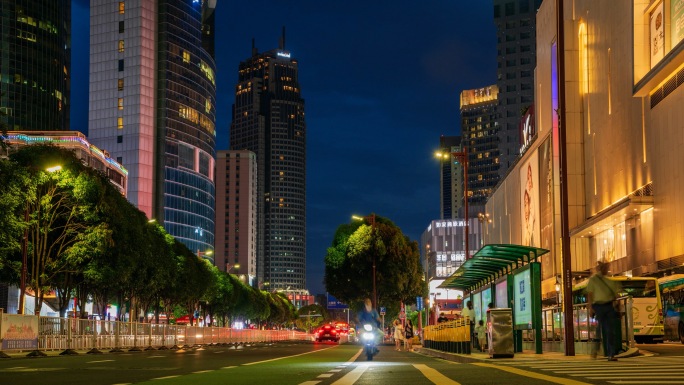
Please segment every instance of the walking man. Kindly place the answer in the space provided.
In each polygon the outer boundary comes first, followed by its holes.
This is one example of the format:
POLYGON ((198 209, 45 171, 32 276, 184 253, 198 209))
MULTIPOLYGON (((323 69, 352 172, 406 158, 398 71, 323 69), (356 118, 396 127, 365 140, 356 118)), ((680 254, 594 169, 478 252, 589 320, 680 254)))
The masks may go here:
POLYGON ((598 322, 598 327, 597 336, 600 333, 606 341, 605 345, 606 349, 605 355, 608 357, 608 361, 618 361, 614 356, 617 352, 617 345, 615 339, 615 332, 613 329, 617 318, 617 314, 614 305, 616 299, 620 290, 620 286, 618 282, 608 279, 608 265, 605 261, 600 261, 597 267, 597 271, 589 280, 587 287, 587 304, 590 316, 591 318, 595 316, 598 322))

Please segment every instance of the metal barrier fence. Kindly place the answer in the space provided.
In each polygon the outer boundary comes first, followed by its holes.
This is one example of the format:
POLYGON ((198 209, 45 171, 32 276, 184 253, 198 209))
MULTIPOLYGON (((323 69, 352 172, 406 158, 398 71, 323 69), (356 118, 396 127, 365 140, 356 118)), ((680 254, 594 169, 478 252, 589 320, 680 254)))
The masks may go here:
POLYGON ((452 353, 471 354, 471 330, 470 323, 465 319, 459 319, 450 321, 424 327, 423 332, 423 345, 427 348, 444 351, 452 353))
MULTIPOLYGON (((470 325, 462 319, 428 326, 423 329, 424 347, 454 353, 471 354, 471 336, 470 325)), ((542 309, 542 335, 543 349, 547 351, 559 351, 563 350, 564 331, 563 312, 560 306, 542 309)), ((595 320, 590 318, 587 309, 587 304, 578 304, 573 306, 574 339, 577 352, 588 353, 592 347, 586 346, 597 338, 597 324, 595 320)), ((622 345, 627 348, 635 347, 632 310, 633 306, 632 297, 622 297, 617 300, 619 306, 620 326, 622 345)), ((535 342, 535 330, 522 330, 522 343, 532 344, 535 342)))
POLYGON ((0 313, 3 317, 0 321, 0 329, 4 332, 0 336, 0 353, 21 350, 63 350, 68 353, 78 350, 87 350, 94 352, 105 350, 117 351, 125 349, 131 350, 180 348, 201 345, 228 344, 263 343, 291 340, 310 340, 311 336, 306 333, 288 330, 233 329, 229 328, 189 326, 97 320, 88 320, 68 318, 9 315, 0 313), (36 325, 36 317, 38 330, 34 332, 32 325, 36 325), (3 331, 11 329, 14 333, 7 334, 3 331))

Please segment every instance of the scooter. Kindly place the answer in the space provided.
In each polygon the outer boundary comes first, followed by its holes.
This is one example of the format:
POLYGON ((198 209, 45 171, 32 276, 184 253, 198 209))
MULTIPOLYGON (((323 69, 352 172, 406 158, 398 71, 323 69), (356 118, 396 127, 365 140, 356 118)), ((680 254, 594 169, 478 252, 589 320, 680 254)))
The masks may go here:
POLYGON ((372 361, 374 356, 377 352, 377 343, 376 339, 377 335, 372 325, 370 324, 364 324, 363 327, 364 329, 361 334, 361 339, 364 346, 364 352, 366 355, 368 361, 372 361))

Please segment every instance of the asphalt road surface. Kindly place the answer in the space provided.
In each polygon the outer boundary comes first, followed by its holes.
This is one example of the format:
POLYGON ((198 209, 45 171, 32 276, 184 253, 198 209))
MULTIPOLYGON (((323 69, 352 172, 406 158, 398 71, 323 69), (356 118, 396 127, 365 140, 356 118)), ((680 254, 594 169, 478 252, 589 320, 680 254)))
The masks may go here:
POLYGON ((516 385, 557 384, 571 385, 594 384, 684 384, 684 347, 672 344, 647 346, 668 349, 668 354, 653 353, 616 362, 579 357, 550 359, 543 356, 527 355, 503 360, 483 359, 468 363, 459 363, 412 352, 395 351, 393 346, 383 346, 373 361, 366 361, 360 346, 352 344, 319 344, 307 342, 288 342, 268 345, 260 344, 245 346, 220 346, 174 351, 154 351, 111 353, 96 355, 58 356, 53 354, 44 358, 15 357, 0 360, 0 385, 56 384, 83 385, 87 384, 110 385, 137 384, 171 385, 256 384, 301 385, 346 385, 493 384, 516 385))

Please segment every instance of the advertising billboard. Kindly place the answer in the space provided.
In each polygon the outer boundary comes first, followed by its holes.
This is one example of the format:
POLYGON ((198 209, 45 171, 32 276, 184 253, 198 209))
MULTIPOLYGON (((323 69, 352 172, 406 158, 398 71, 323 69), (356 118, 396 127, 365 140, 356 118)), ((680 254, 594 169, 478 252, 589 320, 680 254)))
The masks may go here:
POLYGON ((540 264, 536 262, 529 264, 515 272, 513 278, 513 305, 514 325, 517 330, 530 329, 541 326, 536 324, 540 322, 541 314, 541 296, 540 287, 541 283, 540 272, 540 264))
POLYGON ((664 58, 665 51, 664 14, 664 4, 662 2, 656 6, 650 16, 650 41, 651 63, 651 69, 664 58))
POLYGON ((510 306, 508 300, 508 283, 506 278, 500 282, 496 283, 495 288, 495 307, 500 308, 509 308, 510 306))
POLYGON ((671 0, 670 7, 671 47, 674 48, 680 41, 684 39, 684 0, 671 0))
POLYGON ((521 211, 522 237, 521 244, 525 246, 530 246, 539 247, 540 243, 539 218, 539 174, 538 153, 536 150, 525 162, 520 170, 521 204, 521 211))

